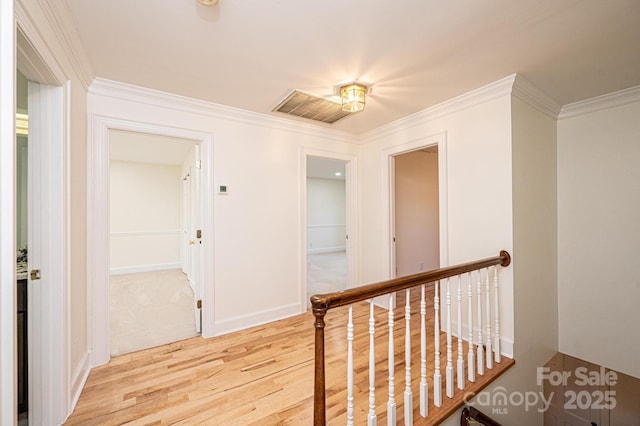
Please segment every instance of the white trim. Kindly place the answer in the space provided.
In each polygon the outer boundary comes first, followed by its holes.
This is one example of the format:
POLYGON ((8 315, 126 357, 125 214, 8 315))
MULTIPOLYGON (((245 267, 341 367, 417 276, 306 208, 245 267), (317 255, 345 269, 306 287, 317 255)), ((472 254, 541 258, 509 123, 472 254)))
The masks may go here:
POLYGON ((15 234, 15 120, 15 94, 16 66, 14 50, 15 40, 14 1, 0 1, 0 349, 0 421, 1 425, 17 425, 17 401, 15 388, 16 378, 16 324, 15 303, 16 297, 15 234))
POLYGON ((345 252, 346 250, 346 245, 344 246, 340 246, 321 248, 313 248, 307 249, 307 254, 319 254, 328 253, 341 252, 345 252))
MULTIPOLYGON (((85 53, 79 38, 66 7, 58 2, 47 0, 42 0, 38 2, 40 10, 43 14, 55 38, 64 53, 64 57, 68 62, 86 92, 94 77, 88 58, 85 53)), ((16 18, 27 38, 33 45, 34 51, 47 55, 42 57, 43 62, 47 64, 52 74, 56 76, 56 81, 51 81, 48 77, 45 81, 50 84, 62 85, 66 78, 64 78, 63 66, 60 62, 62 58, 53 55, 46 41, 51 36, 44 36, 30 13, 30 6, 23 5, 24 0, 17 0, 15 10, 16 18)))
POLYGON ((349 154, 301 147, 299 161, 300 217, 300 256, 299 260, 300 270, 300 299, 299 312, 305 312, 308 308, 307 279, 307 200, 307 157, 316 157, 344 161, 345 167, 346 210, 347 214, 346 222, 348 237, 345 248, 347 255, 347 289, 359 285, 360 267, 358 247, 359 241, 359 221, 358 168, 357 157, 349 154))
POLYGON ((95 76, 92 71, 89 60, 79 36, 75 29, 75 25, 70 15, 65 3, 51 0, 45 0, 43 3, 43 10, 46 14, 51 27, 55 33, 56 37, 66 54, 66 57, 83 87, 87 91, 95 76))
POLYGON ((518 98, 543 113, 552 118, 557 120, 561 110, 561 105, 553 100, 521 75, 517 74, 512 89, 512 95, 518 98))
POLYGON ((119 275, 135 273, 148 272, 167 270, 177 269, 181 269, 182 263, 180 262, 176 262, 172 263, 150 264, 124 267, 110 268, 110 275, 119 275))
POLYGON ((307 225, 307 229, 320 228, 335 228, 346 227, 346 224, 318 224, 316 225, 307 225))
POLYGON ((73 374, 71 381, 71 406, 74 408, 80 396, 86 382, 89 374, 91 370, 90 359, 90 352, 85 352, 82 357, 78 365, 73 374))
MULTIPOLYGON (((509 358, 514 359, 514 353, 513 349, 514 345, 514 341, 501 335, 500 340, 500 354, 509 358)), ((463 325, 463 337, 462 339, 465 345, 469 343, 468 332, 468 325, 463 325)), ((452 320, 452 336, 457 340, 457 320, 452 320)), ((476 325, 474 325, 474 339, 475 339, 478 334, 478 330, 476 325)), ((483 330, 483 338, 487 339, 486 338, 485 330, 483 330)), ((474 344, 478 343, 474 340, 474 344)), ((465 361, 466 359, 466 351, 465 353, 465 361)), ((476 313, 474 310, 474 316, 476 313)), ((492 338, 494 337, 492 334, 492 338)))
POLYGON ((363 141, 370 143, 382 139, 400 131, 405 132, 409 129, 462 110, 470 108, 507 95, 511 94, 514 83, 517 75, 514 74, 441 103, 364 133, 360 135, 363 141))
MULTIPOLYGON (((91 330, 92 366, 106 364, 110 358, 109 335, 109 221, 109 130, 120 130, 161 135, 198 141, 202 148, 202 194, 210 194, 214 192, 213 179, 213 134, 186 129, 164 126, 160 124, 137 122, 125 119, 105 116, 90 113, 88 133, 89 142, 87 151, 88 159, 88 225, 87 240, 89 284, 87 294, 90 310, 88 326, 91 330)), ((202 207, 203 259, 214 259, 214 228, 213 197, 202 196, 202 207)), ((214 279, 213 262, 203 262, 203 306, 214 307, 214 279)), ((215 332, 214 314, 213 309, 202 309, 202 337, 212 337, 215 332)))
POLYGON ((563 106, 558 118, 559 120, 599 111, 620 106, 626 105, 631 103, 640 102, 640 86, 636 86, 630 88, 572 103, 563 106))
POLYGON ((217 335, 221 335, 261 325, 300 314, 298 302, 292 304, 286 305, 249 314, 234 317, 224 320, 216 322, 216 327, 217 335))
POLYGON ((181 231, 177 230, 169 230, 165 231, 159 230, 152 230, 150 231, 116 231, 110 232, 110 237, 140 237, 153 236, 176 235, 182 235, 181 231))
POLYGON ((400 145, 383 149, 381 154, 382 186, 382 204, 381 208, 382 218, 383 241, 389 242, 383 246, 383 257, 388 260, 387 280, 393 278, 395 262, 393 244, 394 221, 393 188, 393 157, 434 145, 438 146, 439 215, 440 267, 448 266, 449 260, 448 233, 448 176, 447 153, 447 143, 446 132, 420 138, 400 145))
POLYGON ((233 121, 254 126, 259 126, 317 137, 326 138, 346 143, 359 144, 359 138, 344 131, 322 127, 317 125, 294 121, 289 118, 280 117, 275 115, 259 113, 245 110, 211 102, 178 95, 102 78, 95 78, 89 89, 89 94, 142 104, 190 114, 210 116, 215 118, 233 121))

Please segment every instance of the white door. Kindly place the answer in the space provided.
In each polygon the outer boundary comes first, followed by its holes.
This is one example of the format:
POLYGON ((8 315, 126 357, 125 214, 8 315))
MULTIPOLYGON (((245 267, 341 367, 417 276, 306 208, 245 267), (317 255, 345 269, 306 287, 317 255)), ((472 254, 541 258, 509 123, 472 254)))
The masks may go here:
POLYGON ((191 266, 190 283, 193 290, 195 303, 194 310, 196 329, 197 333, 201 333, 201 307, 203 279, 202 266, 202 219, 201 208, 202 204, 201 199, 201 158, 200 145, 195 145, 195 164, 192 165, 191 170, 192 180, 190 184, 190 221, 191 225, 190 234, 190 249, 191 266))
POLYGON ((191 271, 191 202, 191 170, 188 170, 188 173, 183 177, 182 184, 182 234, 181 240, 182 254, 182 271, 190 279, 191 271))
POLYGON ((68 271, 64 261, 68 248, 66 229, 66 219, 67 215, 65 202, 67 157, 63 129, 63 113, 64 109, 63 88, 29 82, 28 93, 29 112, 28 197, 28 261, 27 312, 28 334, 28 399, 30 424, 61 424, 68 413, 69 405, 67 344, 69 322, 65 310, 68 306, 68 271))

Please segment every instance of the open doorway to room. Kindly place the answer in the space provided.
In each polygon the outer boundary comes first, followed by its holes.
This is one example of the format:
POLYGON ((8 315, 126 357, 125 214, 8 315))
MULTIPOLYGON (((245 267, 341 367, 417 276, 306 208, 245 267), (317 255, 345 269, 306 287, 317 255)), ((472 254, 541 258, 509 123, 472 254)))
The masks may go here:
POLYGON ((342 160, 314 157, 308 156, 306 160, 306 235, 307 295, 321 294, 345 290, 348 286, 348 252, 347 248, 348 232, 347 172, 346 168, 347 162, 342 160))
POLYGON ((119 130, 109 130, 109 212, 110 234, 109 325, 110 355, 115 356, 196 336, 200 331, 199 287, 201 283, 200 238, 198 233, 200 196, 199 145, 191 140, 119 130))
POLYGON ((16 262, 17 296, 17 365, 18 425, 28 424, 28 410, 29 406, 28 389, 28 294, 27 290, 28 258, 28 209, 29 205, 28 184, 28 80, 18 69, 16 79, 16 243, 17 251, 16 262))
POLYGON ((393 276, 398 277, 405 276, 440 267, 439 204, 438 144, 392 156, 393 183, 392 188, 393 193, 392 230, 393 260, 393 276))

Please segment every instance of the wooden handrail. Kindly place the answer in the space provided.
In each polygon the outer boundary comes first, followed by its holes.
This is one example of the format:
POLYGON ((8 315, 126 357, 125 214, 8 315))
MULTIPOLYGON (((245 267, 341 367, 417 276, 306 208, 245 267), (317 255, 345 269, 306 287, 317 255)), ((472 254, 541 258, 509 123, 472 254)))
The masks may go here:
POLYGON ((509 266, 511 259, 509 253, 503 250, 499 256, 481 260, 433 270, 425 272, 389 280, 332 293, 319 295, 313 295, 310 299, 313 311, 325 311, 337 307, 351 304, 360 301, 410 288, 425 283, 432 282, 495 265, 499 264, 504 267, 509 266))
POLYGON ((315 366, 314 389, 314 425, 322 426, 326 424, 325 372, 324 357, 324 331, 325 325, 324 318, 328 310, 336 307, 348 305, 383 295, 414 287, 426 283, 433 282, 495 265, 508 266, 511 262, 511 256, 507 251, 501 250, 499 256, 433 270, 404 277, 397 278, 333 293, 318 295, 313 295, 310 299, 315 320, 314 324, 315 330, 315 366))

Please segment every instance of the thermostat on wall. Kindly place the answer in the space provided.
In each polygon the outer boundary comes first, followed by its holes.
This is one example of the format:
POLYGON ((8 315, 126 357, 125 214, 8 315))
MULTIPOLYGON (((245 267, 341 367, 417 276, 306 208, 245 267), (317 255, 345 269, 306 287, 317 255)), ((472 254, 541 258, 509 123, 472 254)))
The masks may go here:
POLYGON ((225 195, 229 194, 228 193, 228 186, 226 185, 218 185, 218 194, 225 195))

